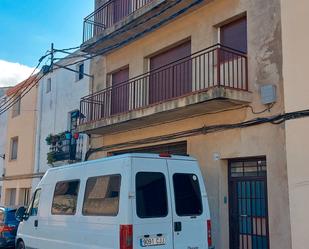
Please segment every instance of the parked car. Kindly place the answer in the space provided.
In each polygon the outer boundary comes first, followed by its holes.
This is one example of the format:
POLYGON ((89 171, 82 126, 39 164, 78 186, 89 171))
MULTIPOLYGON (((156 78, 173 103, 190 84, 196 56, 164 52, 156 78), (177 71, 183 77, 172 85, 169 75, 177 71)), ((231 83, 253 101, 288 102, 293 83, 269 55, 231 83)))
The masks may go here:
POLYGON ((15 239, 19 222, 19 221, 16 220, 15 216, 16 208, 0 207, 0 248, 9 248, 14 247, 15 243, 15 239))
POLYGON ((126 154, 52 169, 48 170, 36 189, 29 209, 21 208, 17 211, 17 215, 21 221, 16 238, 16 249, 28 248, 47 249, 63 248, 70 249, 119 249, 140 249, 154 246, 159 249, 184 249, 191 248, 208 249, 211 243, 210 218, 208 201, 203 179, 197 161, 191 157, 145 154, 126 154))

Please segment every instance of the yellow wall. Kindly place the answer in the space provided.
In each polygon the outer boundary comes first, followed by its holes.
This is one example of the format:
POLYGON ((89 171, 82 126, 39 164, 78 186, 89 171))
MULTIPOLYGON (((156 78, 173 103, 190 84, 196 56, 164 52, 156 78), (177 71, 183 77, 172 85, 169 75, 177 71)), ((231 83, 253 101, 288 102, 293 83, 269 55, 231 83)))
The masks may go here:
MULTIPOLYGON (((5 177, 15 176, 19 176, 33 173, 34 161, 35 142, 36 120, 36 111, 37 91, 37 87, 35 87, 21 99, 21 112, 19 116, 12 118, 12 108, 9 112, 7 134, 6 158, 5 161, 5 177), (10 160, 10 154, 11 138, 18 137, 18 155, 16 160, 10 160)), ((31 188, 32 179, 20 179, 18 180, 3 181, 3 199, 6 205, 8 203, 8 199, 6 195, 6 189, 11 188, 17 188, 16 205, 21 204, 18 203, 19 197, 19 188, 31 188)))
MULTIPOLYGON (((308 70, 308 56, 307 47, 309 43, 308 22, 309 24, 309 2, 305 0, 294 1, 281 0, 282 10, 283 56, 283 69, 284 85, 285 107, 286 111, 297 111, 309 108, 309 87, 307 74, 308 70)), ((292 249, 307 249, 309 244, 309 238, 308 234, 309 228, 309 214, 307 209, 309 205, 309 169, 308 165, 309 159, 309 135, 308 131, 309 123, 309 118, 287 121, 286 124, 286 144, 289 188, 291 224, 292 236, 292 249)))
MULTIPOLYGON (((249 88, 253 96, 252 106, 254 110, 261 110, 265 108, 260 101, 260 86, 266 84, 274 84, 277 89, 278 99, 271 111, 256 116, 248 109, 226 112, 213 115, 206 115, 135 130, 125 131, 115 134, 93 137, 91 143, 94 148, 104 145, 110 145, 128 141, 172 133, 214 124, 224 124, 244 121, 253 118, 278 114, 284 112, 282 77, 282 57, 280 4, 279 0, 263 0, 259 1, 251 0, 216 0, 182 17, 136 41, 103 57, 97 58, 92 62, 92 71, 95 76, 94 83, 96 91, 106 87, 106 74, 125 66, 129 65, 131 78, 143 73, 148 69, 148 62, 147 57, 184 39, 191 38, 192 53, 218 43, 218 25, 239 15, 246 13, 248 21, 248 52, 249 88)), ((285 134, 284 125, 275 126, 270 124, 186 138, 188 145, 188 153, 198 158, 204 175, 208 192, 213 223, 214 241, 217 248, 227 249, 229 241, 228 212, 228 206, 223 200, 228 196, 227 175, 227 159, 242 157, 267 156, 267 168, 269 215, 270 243, 272 249, 291 249, 286 161, 285 148, 285 134), (222 160, 215 161, 213 157, 214 153, 219 153, 222 160)), ((92 158, 105 156, 106 152, 96 153, 92 158)))

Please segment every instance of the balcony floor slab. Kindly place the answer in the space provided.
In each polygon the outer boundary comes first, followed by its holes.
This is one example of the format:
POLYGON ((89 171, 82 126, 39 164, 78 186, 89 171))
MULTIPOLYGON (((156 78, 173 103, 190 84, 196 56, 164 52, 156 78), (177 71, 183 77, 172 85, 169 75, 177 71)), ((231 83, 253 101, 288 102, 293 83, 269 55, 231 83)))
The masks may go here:
POLYGON ((215 87, 203 92, 199 92, 183 97, 167 101, 143 108, 130 111, 129 112, 109 117, 89 123, 83 124, 79 126, 79 132, 83 132, 89 134, 109 134, 143 128, 148 126, 157 125, 161 123, 169 122, 206 114, 232 108, 250 103, 252 100, 252 93, 245 91, 241 91, 224 87, 215 87))

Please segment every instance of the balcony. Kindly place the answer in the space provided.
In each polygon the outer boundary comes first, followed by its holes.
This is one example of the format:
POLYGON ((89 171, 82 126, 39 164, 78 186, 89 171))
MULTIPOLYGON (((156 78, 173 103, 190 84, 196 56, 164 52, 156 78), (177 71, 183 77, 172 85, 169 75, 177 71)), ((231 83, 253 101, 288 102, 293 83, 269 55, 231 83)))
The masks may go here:
POLYGON ((81 49, 86 52, 90 53, 107 52, 122 46, 158 28, 162 25, 167 23, 189 11, 201 5, 206 4, 212 0, 188 0, 184 1, 178 0, 173 0, 169 1, 163 0, 109 0, 84 19, 83 30, 83 43, 81 49))
POLYGON ((251 102, 251 94, 248 90, 248 82, 247 55, 240 52, 223 46, 218 44, 171 63, 163 66, 157 69, 135 77, 114 86, 109 87, 95 93, 82 98, 80 104, 81 117, 78 130, 82 132, 103 134, 109 132, 114 132, 146 126, 153 124, 170 121, 217 111, 251 102))
POLYGON ((49 151, 47 154, 47 158, 48 164, 55 165, 53 164, 58 164, 61 162, 77 162, 82 160, 82 148, 83 140, 82 136, 77 133, 73 135, 69 132, 64 132, 59 134, 53 135, 49 135, 46 139, 47 145, 49 145, 50 146, 49 151))

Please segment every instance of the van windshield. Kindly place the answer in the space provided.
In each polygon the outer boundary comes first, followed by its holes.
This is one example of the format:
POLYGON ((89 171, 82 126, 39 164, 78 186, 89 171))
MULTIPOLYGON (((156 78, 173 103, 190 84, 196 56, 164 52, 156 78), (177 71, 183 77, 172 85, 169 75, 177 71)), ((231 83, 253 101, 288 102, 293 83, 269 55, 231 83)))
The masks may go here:
POLYGON ((202 201, 200 188, 198 178, 195 174, 189 174, 177 173, 173 175, 174 192, 176 208, 176 212, 178 216, 193 216, 202 214, 202 201))
POLYGON ((136 176, 136 209, 137 215, 141 218, 153 218, 164 217, 168 215, 167 192, 165 176, 163 173, 155 172, 139 172, 136 176))

